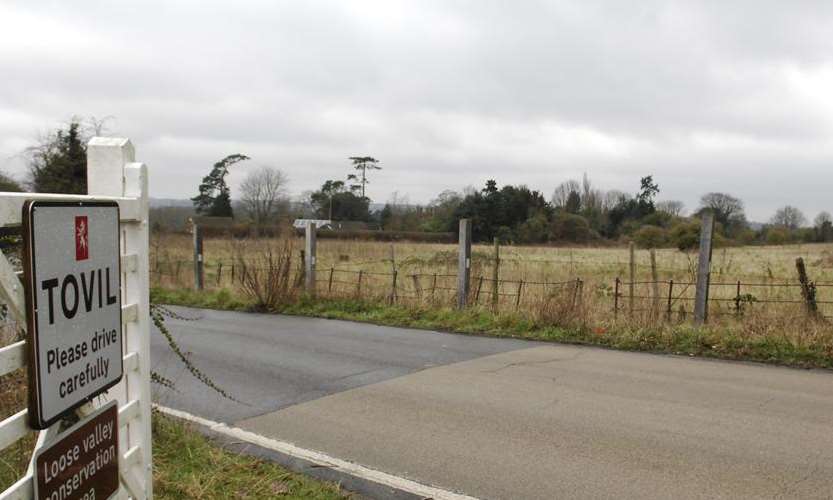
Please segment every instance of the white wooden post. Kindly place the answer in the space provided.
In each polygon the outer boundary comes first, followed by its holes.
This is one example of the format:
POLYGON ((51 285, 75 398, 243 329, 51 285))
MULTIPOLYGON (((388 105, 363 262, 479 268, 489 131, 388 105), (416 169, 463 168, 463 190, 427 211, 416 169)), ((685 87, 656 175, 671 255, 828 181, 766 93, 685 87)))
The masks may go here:
POLYGON ((461 219, 459 222, 459 237, 458 264, 457 305, 458 309, 463 309, 467 306, 470 287, 471 248, 472 228, 470 219, 461 219))
POLYGON ((314 295, 316 290, 316 248, 317 244, 316 237, 316 222, 308 222, 306 227, 305 238, 305 290, 309 295, 314 295))
POLYGON ((708 303, 710 276, 710 266, 712 255, 712 246, 714 223, 714 216, 710 211, 703 214, 701 231, 695 300, 694 311, 694 325, 701 326, 707 321, 708 311, 708 303))
MULTIPOLYGON (((123 486, 117 497, 152 498, 151 440, 150 345, 148 242, 148 194, 147 169, 144 164, 134 163, 134 148, 128 139, 93 138, 88 145, 88 195, 76 195, 0 192, 0 227, 12 227, 21 225, 22 206, 28 200, 116 201, 120 209, 122 292, 122 319, 124 323, 124 376, 121 383, 110 390, 106 396, 119 402, 120 448, 120 480, 123 486)), ((4 255, 0 252, 0 298, 9 304, 9 311, 21 326, 26 323, 22 285, 4 255)), ((0 451, 29 433, 27 413, 24 409, 0 422, 0 451)), ((0 348, 0 377, 25 366, 26 340, 0 348)), ((30 463, 30 469, 15 484, 0 493, 0 500, 33 498, 34 471, 30 463)), ((41 447, 56 436, 59 428, 55 425, 39 434, 36 449, 41 447)), ((91 406, 85 405, 77 412, 84 415, 89 412, 91 406)))
POLYGON ((136 353, 137 366, 129 370, 131 363, 125 363, 125 373, 122 382, 109 393, 118 400, 121 408, 138 400, 138 417, 128 423, 126 432, 121 433, 121 452, 133 460, 122 459, 122 468, 128 477, 139 480, 141 484, 134 485, 143 491, 135 493, 149 499, 152 495, 151 393, 150 386, 150 337, 149 274, 148 174, 146 165, 134 162, 134 148, 128 139, 102 138, 95 137, 89 142, 87 154, 88 160, 88 191, 90 195, 135 197, 139 204, 139 220, 135 222, 122 222, 121 227, 121 242, 123 259, 127 265, 122 265, 122 304, 135 305, 135 322, 125 318, 124 333, 125 354, 136 353))

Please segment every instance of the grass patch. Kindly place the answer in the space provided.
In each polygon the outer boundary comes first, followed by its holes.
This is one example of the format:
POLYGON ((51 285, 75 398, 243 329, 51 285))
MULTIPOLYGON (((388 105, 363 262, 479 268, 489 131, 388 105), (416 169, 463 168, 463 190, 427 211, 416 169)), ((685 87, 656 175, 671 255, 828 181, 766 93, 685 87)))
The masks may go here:
MULTIPOLYGON (((318 481, 289 471, 273 463, 225 450, 186 424, 154 411, 152 420, 154 495, 160 499, 219 499, 234 498, 247 499, 262 498, 317 499, 325 500, 350 498, 338 486, 318 481)), ((23 475, 28 465, 35 439, 35 433, 0 451, 0 492, 9 487, 23 475)))
MULTIPOLYGON (((833 346, 827 337, 809 338, 804 341, 777 333, 782 326, 768 323, 760 325, 719 325, 697 328, 685 323, 666 323, 642 326, 625 321, 610 322, 596 326, 583 325, 553 326, 538 323, 527 315, 516 313, 495 313, 481 308, 472 308, 461 311, 447 307, 418 307, 391 305, 378 301, 302 297, 276 311, 285 314, 365 322, 374 324, 435 330, 460 333, 606 347, 624 350, 698 356, 734 360, 744 360, 807 368, 833 368, 833 346)), ((153 289, 155 300, 171 304, 222 309, 248 310, 253 306, 241 302, 217 300, 217 294, 223 292, 164 291, 153 289), (222 303, 233 303, 236 307, 223 307, 222 303)), ((809 331, 815 327, 809 320, 805 328, 809 331)))
POLYGON ((180 499, 184 498, 203 499, 250 498, 323 499, 340 499, 349 498, 335 485, 321 482, 288 471, 273 463, 224 450, 186 424, 155 412, 153 417, 154 493, 157 499, 180 499))
POLYGON ((155 287, 150 289, 150 296, 151 302, 159 304, 188 305, 188 306, 212 309, 244 311, 250 310, 252 306, 251 302, 247 302, 226 288, 202 292, 186 288, 172 289, 155 287))

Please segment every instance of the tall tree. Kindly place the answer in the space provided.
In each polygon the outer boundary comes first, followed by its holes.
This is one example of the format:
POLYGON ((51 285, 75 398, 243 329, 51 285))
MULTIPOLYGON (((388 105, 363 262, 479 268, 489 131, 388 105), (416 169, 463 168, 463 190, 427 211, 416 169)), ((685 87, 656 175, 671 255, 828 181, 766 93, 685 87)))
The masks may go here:
POLYGON ((9 176, 4 173, 0 172, 0 192, 22 192, 24 191, 21 185, 16 180, 9 176))
POLYGON ((733 235, 746 228, 747 224, 743 201, 729 194, 716 192, 711 192, 702 196, 700 202, 700 207, 694 215, 700 215, 705 210, 711 210, 715 216, 715 220, 722 225, 727 235, 733 235))
POLYGON ((821 211, 814 219, 814 226, 816 233, 816 240, 822 242, 828 242, 833 241, 833 219, 829 213, 825 211, 821 211))
POLYGON ((802 212, 798 208, 788 205, 786 205, 778 209, 772 218, 771 223, 776 226, 782 227, 790 230, 794 230, 806 224, 806 218, 802 212))
POLYGON ((572 192, 579 193, 582 187, 577 180, 569 179, 558 185, 553 192, 551 200, 554 207, 559 208, 565 208, 572 192))
POLYGON ((637 196, 637 200, 640 206, 644 207, 645 211, 649 213, 655 210, 654 198, 659 192, 659 186, 653 182, 652 174, 644 177, 640 181, 640 191, 637 196))
POLYGON ((248 216, 257 225, 262 225, 275 217, 285 195, 288 178, 282 171, 268 166, 263 166, 249 173, 243 181, 240 187, 241 193, 241 203, 248 216))
POLYGON ((47 193, 87 194, 86 167, 86 138, 79 120, 73 119, 68 125, 66 129, 60 129, 45 136, 38 145, 28 148, 30 181, 33 191, 47 193))
POLYGON ((581 209, 582 205, 582 201, 581 197, 577 191, 571 191, 568 197, 567 202, 564 208, 567 212, 574 214, 578 214, 581 209))
POLYGON ((367 198, 358 196, 348 187, 344 181, 327 180, 319 190, 310 194, 310 203, 315 208, 316 216, 321 219, 349 221, 369 221, 369 202, 367 198))
POLYGON ((668 214, 672 216, 677 217, 682 215, 684 211, 684 206, 683 202, 675 200, 667 200, 663 201, 657 202, 656 206, 657 210, 668 214))
POLYGON ((367 178, 367 170, 381 170, 381 166, 378 166, 379 161, 371 156, 366 156, 364 157, 352 157, 348 158, 353 162, 354 169, 360 171, 360 178, 352 174, 348 176, 348 180, 356 180, 359 184, 362 198, 366 198, 366 185, 370 182, 367 178))
POLYGON ((241 154, 232 154, 215 163, 211 172, 204 177, 199 187, 199 194, 191 199, 198 214, 221 217, 233 217, 231 203, 230 190, 225 180, 231 165, 251 158, 241 154))

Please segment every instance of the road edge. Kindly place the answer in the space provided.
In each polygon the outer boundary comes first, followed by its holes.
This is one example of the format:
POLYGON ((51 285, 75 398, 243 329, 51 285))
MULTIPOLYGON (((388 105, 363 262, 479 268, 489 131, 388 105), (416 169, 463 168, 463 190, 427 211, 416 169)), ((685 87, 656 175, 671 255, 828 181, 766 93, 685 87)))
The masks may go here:
POLYGON ((330 456, 324 453, 299 447, 294 444, 269 438, 255 433, 200 417, 186 412, 154 404, 154 409, 168 416, 194 424, 202 432, 216 439, 235 452, 259 457, 275 462, 293 471, 338 484, 348 490, 370 498, 406 500, 478 500, 477 498, 430 486, 330 456))

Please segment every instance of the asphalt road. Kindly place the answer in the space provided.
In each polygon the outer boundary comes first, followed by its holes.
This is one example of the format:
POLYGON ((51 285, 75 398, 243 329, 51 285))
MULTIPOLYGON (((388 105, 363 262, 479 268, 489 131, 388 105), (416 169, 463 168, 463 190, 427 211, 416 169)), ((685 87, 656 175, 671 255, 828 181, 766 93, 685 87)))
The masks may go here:
POLYGON ((154 362, 176 378, 179 393, 160 394, 164 404, 212 418, 218 418, 245 429, 428 484, 484 498, 833 498, 833 374, 756 365, 461 336, 321 320, 199 311, 207 318, 198 322, 171 322, 174 331, 204 370, 246 401, 262 401, 253 407, 222 402, 186 380, 191 376, 164 359, 164 347, 154 342, 154 362))
POLYGON ((197 380, 176 357, 163 336, 155 333, 151 336, 151 369, 175 383, 175 391, 155 386, 155 400, 159 403, 213 420, 228 423, 274 411, 317 398, 438 366, 530 346, 529 342, 470 337, 418 330, 396 329, 350 322, 264 314, 240 313, 172 307, 172 311, 195 321, 168 318, 165 323, 179 347, 199 370, 203 371, 214 383, 240 402, 231 401, 197 380))

